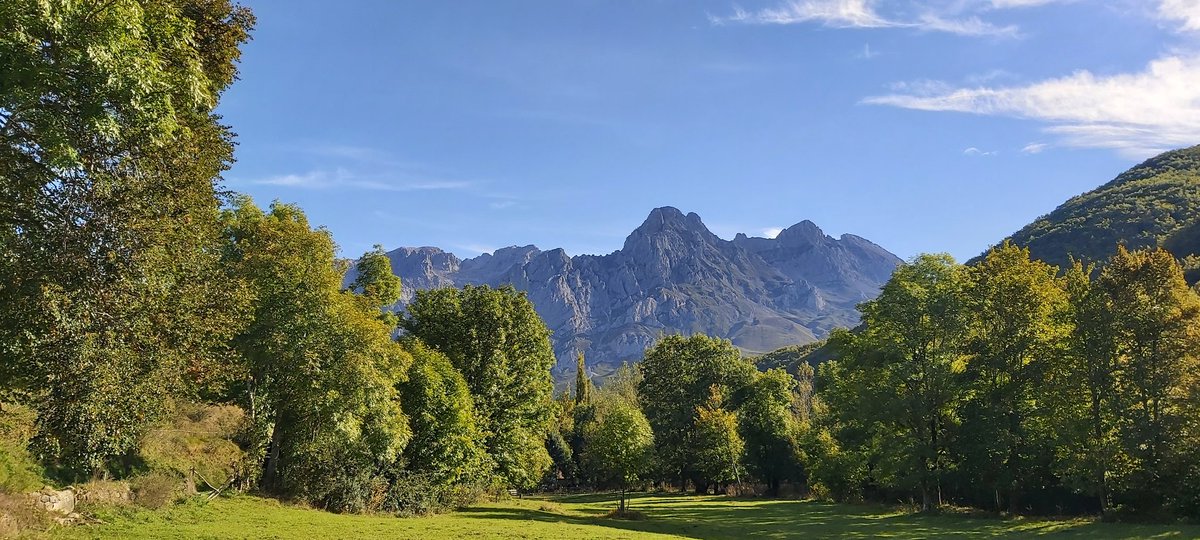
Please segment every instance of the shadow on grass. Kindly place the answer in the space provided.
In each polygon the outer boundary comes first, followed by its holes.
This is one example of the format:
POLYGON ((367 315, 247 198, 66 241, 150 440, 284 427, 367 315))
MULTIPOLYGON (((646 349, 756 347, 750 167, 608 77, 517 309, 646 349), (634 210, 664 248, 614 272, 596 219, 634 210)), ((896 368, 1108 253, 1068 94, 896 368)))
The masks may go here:
POLYGON ((748 538, 871 538, 886 537, 904 539, 939 537, 980 538, 1044 536, 1090 538, 1133 538, 1137 537, 1188 538, 1200 535, 1200 528, 1106 524, 1080 520, 1064 521, 1042 521, 1010 520, 953 516, 935 516, 895 513, 877 506, 836 505, 808 501, 698 497, 684 495, 640 494, 633 496, 629 506, 647 515, 645 521, 629 521, 603 518, 603 514, 617 503, 612 493, 550 497, 545 500, 570 505, 585 505, 569 513, 561 513, 547 509, 493 507, 464 510, 463 515, 485 519, 498 519, 598 526, 622 530, 679 535, 699 539, 748 538))

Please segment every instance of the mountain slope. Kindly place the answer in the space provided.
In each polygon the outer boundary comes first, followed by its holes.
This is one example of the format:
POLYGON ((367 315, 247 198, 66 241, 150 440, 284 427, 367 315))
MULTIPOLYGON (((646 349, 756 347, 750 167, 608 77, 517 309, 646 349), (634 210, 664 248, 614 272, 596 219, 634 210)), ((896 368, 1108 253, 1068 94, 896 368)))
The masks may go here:
POLYGON ((1062 267, 1068 265, 1071 256, 1088 261, 1101 261, 1113 253, 1119 243, 1132 249, 1164 245, 1180 258, 1200 252, 1200 146, 1163 153, 1136 166, 1096 189, 1070 199, 1050 213, 1018 231, 1009 238, 1016 244, 1029 247, 1034 257, 1062 267))
POLYGON ((857 324, 856 303, 874 297, 900 260, 882 248, 862 238, 848 234, 836 239, 826 235, 813 223, 805 221, 785 230, 773 239, 739 236, 725 241, 709 231, 696 213, 686 215, 672 207, 654 209, 643 223, 628 236, 621 250, 605 255, 568 256, 562 249, 542 251, 533 246, 510 247, 464 261, 435 247, 401 248, 387 253, 405 288, 398 308, 412 300, 415 290, 468 284, 511 285, 526 292, 551 330, 560 368, 573 367, 576 351, 585 353, 589 363, 611 366, 637 359, 661 334, 701 332, 726 338, 750 354, 822 339, 832 328, 857 324))

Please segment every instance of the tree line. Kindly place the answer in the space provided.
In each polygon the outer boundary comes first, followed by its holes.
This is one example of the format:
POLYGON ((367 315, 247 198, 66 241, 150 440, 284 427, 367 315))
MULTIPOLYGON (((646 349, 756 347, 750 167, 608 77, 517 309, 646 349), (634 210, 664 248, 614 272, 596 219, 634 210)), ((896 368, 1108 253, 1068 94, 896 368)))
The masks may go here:
POLYGON ((899 267, 878 298, 862 305, 863 325, 858 331, 839 331, 829 338, 837 359, 820 366, 811 428, 810 481, 836 499, 915 500, 925 509, 950 502, 1007 512, 1136 514, 1163 517, 1200 515, 1200 361, 1200 295, 1186 283, 1179 262, 1163 249, 1128 251, 1122 247, 1098 269, 1076 262, 1066 271, 1029 257, 1029 251, 1005 242, 972 266, 959 265, 946 255, 923 255, 899 267))

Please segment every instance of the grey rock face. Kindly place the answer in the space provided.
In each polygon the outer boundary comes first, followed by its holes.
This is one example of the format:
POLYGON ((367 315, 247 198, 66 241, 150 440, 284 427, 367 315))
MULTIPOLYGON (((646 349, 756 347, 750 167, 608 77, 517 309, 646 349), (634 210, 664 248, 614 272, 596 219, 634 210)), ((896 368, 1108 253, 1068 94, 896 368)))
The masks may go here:
POLYGON ((740 233, 733 241, 722 240, 709 231, 695 213, 685 215, 673 207, 655 208, 643 223, 628 236, 622 249, 605 256, 584 255, 569 257, 561 248, 543 252, 534 246, 510 247, 464 261, 435 247, 401 248, 389 253, 395 273, 402 278, 403 294, 397 309, 411 301, 416 290, 471 284, 511 285, 526 292, 551 331, 560 369, 574 366, 574 354, 583 351, 589 364, 612 366, 638 358, 661 335, 703 333, 727 338, 748 353, 761 353, 822 338, 833 328, 856 326, 860 317, 854 306, 875 296, 901 259, 865 239, 847 234, 837 239, 827 236, 814 224, 806 220, 785 230, 774 239, 750 237, 740 233))

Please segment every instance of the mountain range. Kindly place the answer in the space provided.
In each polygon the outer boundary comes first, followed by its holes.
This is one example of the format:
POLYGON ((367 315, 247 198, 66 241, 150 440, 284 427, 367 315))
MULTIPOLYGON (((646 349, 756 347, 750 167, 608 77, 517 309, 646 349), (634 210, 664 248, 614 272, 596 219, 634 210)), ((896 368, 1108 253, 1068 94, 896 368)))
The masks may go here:
MULTIPOLYGON (((607 255, 569 255, 562 249, 542 250, 532 245, 508 247, 465 260, 435 247, 404 247, 388 252, 394 272, 403 280, 403 295, 396 307, 400 309, 412 300, 417 290, 468 285, 512 285, 526 293, 552 333, 559 375, 574 368, 574 355, 583 352, 590 368, 601 374, 626 361, 637 360, 660 335, 702 333, 727 338, 747 354, 758 354, 787 346, 812 342, 825 337, 832 328, 857 325, 859 315, 854 306, 875 296, 901 259, 878 245, 855 235, 828 236, 815 224, 806 220, 781 231, 774 239, 739 234, 729 241, 712 234, 697 214, 664 207, 652 210, 646 220, 627 237, 622 248, 607 255)), ((353 271, 345 279, 354 280, 353 271)))

